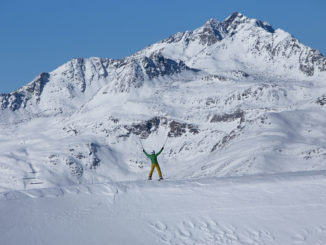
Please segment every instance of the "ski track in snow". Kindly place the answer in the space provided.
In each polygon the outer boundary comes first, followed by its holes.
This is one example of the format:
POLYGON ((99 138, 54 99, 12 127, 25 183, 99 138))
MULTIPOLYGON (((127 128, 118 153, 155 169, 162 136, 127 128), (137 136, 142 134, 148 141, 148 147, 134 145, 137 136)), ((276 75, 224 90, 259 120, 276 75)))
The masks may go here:
POLYGON ((0 192, 0 221, 1 244, 71 244, 197 244, 258 244, 326 244, 326 172, 316 172, 309 173, 298 173, 275 175, 184 180, 113 182, 89 185, 80 185, 57 188, 37 189, 21 191, 0 192))

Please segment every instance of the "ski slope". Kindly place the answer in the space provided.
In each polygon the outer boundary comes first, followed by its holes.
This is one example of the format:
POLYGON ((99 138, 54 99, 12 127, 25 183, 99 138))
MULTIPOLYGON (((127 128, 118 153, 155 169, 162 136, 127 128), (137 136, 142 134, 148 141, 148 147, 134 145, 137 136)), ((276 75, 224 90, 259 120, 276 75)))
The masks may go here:
POLYGON ((258 245, 269 244, 326 244, 326 171, 313 172, 287 173, 275 175, 261 175, 244 177, 234 177, 182 180, 114 182, 85 185, 77 185, 54 188, 4 192, 0 194, 0 224, 1 244, 11 245, 22 244, 30 245, 59 244, 81 245, 85 244, 133 244, 137 245, 156 244, 220 244, 258 245))

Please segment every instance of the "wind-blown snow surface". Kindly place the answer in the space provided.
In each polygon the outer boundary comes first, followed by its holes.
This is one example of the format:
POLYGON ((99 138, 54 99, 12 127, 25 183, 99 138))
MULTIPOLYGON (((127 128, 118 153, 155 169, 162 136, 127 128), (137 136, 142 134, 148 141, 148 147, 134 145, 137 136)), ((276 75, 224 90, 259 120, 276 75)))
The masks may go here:
MULTIPOLYGON (((30 83, 15 92, 0 95, 0 192, 10 194, 20 191, 48 189, 81 184, 80 188, 110 181, 139 181, 147 178, 150 163, 142 152, 141 142, 147 151, 159 150, 167 138, 165 149, 159 158, 163 175, 171 180, 264 175, 303 172, 310 176, 311 171, 326 171, 326 129, 324 125, 326 118, 326 60, 320 52, 302 44, 288 33, 265 22, 248 18, 239 13, 234 13, 222 22, 212 19, 196 30, 176 34, 121 60, 98 58, 74 59, 48 73, 42 73, 30 83)), ((146 186, 130 184, 135 192, 149 191, 146 186)), ((150 191, 166 195, 155 183, 150 191)), ((57 205, 72 205, 79 200, 71 200, 57 205)), ((318 220, 312 219, 308 225, 317 227, 318 220)), ((211 185, 211 190, 218 188, 215 179, 211 185)), ((37 206, 44 199, 31 200, 37 206)), ((275 182, 274 189, 284 188, 275 182)), ((215 196, 214 202, 224 196, 215 196)), ((167 195, 175 195, 167 189, 167 195)), ((53 199, 54 203, 63 199, 53 199)), ((287 195, 292 195, 292 188, 287 195)), ((184 182, 180 180, 176 186, 184 182)), ((302 228, 303 233, 308 231, 302 228)))
POLYGON ((220 178, 144 182, 140 181, 128 182, 116 182, 55 188, 3 193, 0 197, 0 218, 6 222, 1 222, 1 244, 11 245, 22 244, 30 245, 45 244, 104 244, 133 244, 137 245, 156 244, 206 244, 239 244, 243 245, 306 244, 317 245, 326 243, 326 177, 325 172, 315 172, 308 175, 304 173, 290 175, 220 178))

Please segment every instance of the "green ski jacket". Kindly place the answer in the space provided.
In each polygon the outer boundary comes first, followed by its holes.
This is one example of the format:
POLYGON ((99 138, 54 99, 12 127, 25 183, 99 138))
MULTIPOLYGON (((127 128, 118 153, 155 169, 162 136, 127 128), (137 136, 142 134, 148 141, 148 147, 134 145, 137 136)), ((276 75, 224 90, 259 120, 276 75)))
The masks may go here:
POLYGON ((152 164, 158 164, 157 157, 160 153, 161 155, 162 150, 163 152, 164 147, 162 147, 162 148, 158 153, 154 154, 148 154, 144 149, 143 151, 147 157, 151 159, 152 164))

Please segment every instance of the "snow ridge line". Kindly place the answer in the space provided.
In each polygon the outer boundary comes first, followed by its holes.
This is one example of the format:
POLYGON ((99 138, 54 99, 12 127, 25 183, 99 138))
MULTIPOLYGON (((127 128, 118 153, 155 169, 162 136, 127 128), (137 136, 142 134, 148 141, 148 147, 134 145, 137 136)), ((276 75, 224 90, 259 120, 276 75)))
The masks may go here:
POLYGON ((74 185, 62 187, 44 188, 37 189, 21 190, 10 191, 6 192, 0 193, 0 200, 12 200, 28 198, 49 198, 62 197, 68 194, 79 194, 81 193, 90 195, 93 194, 114 195, 120 191, 117 188, 111 185, 105 184, 92 184, 88 185, 74 185))
POLYGON ((92 194, 96 194, 113 196, 113 201, 119 193, 126 193, 129 189, 144 188, 183 188, 181 189, 190 188, 201 188, 204 186, 214 186, 218 187, 229 186, 250 185, 262 183, 273 183, 277 182, 285 185, 298 182, 302 183, 306 181, 309 182, 314 181, 319 182, 323 180, 326 181, 326 170, 321 171, 297 172, 280 173, 265 175, 238 176, 224 177, 215 177, 192 179, 166 180, 160 182, 152 181, 151 182, 140 180, 131 181, 111 182, 96 183, 92 184, 74 185, 62 187, 45 188, 24 190, 17 190, 4 192, 0 193, 0 200, 12 200, 28 198, 46 198, 61 197, 68 194, 79 194, 81 193, 90 195, 92 194))

